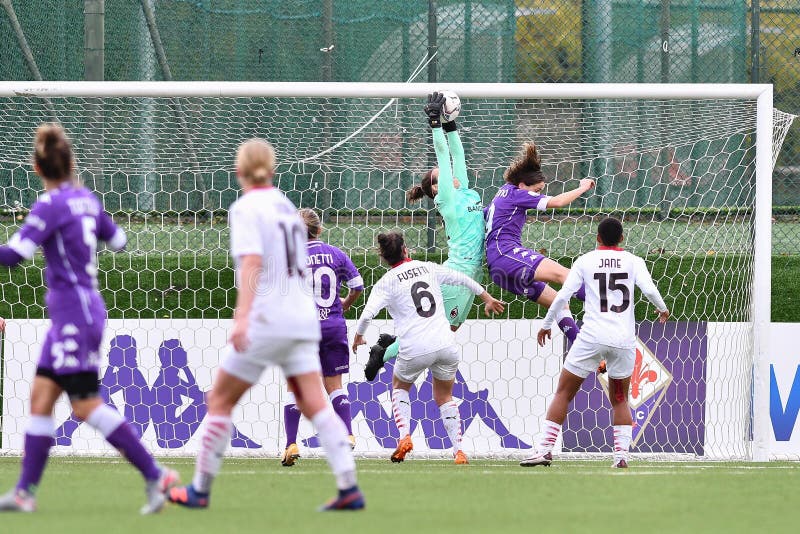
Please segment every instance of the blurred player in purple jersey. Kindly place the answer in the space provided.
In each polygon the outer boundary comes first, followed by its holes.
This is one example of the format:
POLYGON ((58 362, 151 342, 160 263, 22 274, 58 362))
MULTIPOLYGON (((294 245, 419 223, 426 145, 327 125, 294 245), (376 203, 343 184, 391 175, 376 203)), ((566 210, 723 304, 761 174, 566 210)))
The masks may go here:
MULTIPOLYGON (((359 297, 364 290, 363 279, 349 257, 339 248, 325 243, 319 239, 323 229, 319 215, 312 209, 304 208, 298 211, 305 224, 308 232, 307 261, 311 274, 314 297, 319 317, 322 338, 319 345, 319 353, 324 385, 334 409, 347 428, 351 447, 355 445, 351 424, 350 402, 342 383, 342 374, 349 372, 349 350, 346 323, 343 315, 359 297), (340 289, 343 284, 349 289, 345 299, 340 298, 340 289)), ((287 436, 286 447, 281 460, 282 466, 292 466, 300 455, 296 440, 301 413, 295 402, 294 393, 290 391, 284 409, 284 425, 287 436)))
POLYGON ((0 264, 11 267, 33 257, 39 247, 43 248, 47 288, 46 303, 51 325, 43 345, 31 391, 31 415, 26 428, 21 474, 16 487, 0 498, 0 510, 30 512, 36 509, 35 492, 41 479, 55 436, 53 413, 55 403, 64 391, 68 394, 74 416, 88 423, 141 472, 146 482, 147 503, 141 509, 142 515, 158 512, 166 502, 165 492, 179 481, 176 472, 158 466, 151 455, 143 446, 137 433, 119 412, 103 402, 99 394, 100 346, 106 319, 106 308, 97 287, 96 249, 98 240, 103 241, 113 250, 120 250, 126 245, 126 235, 112 220, 93 193, 78 183, 74 176, 74 160, 71 145, 60 124, 44 124, 37 129, 33 159, 34 170, 43 180, 45 191, 33 206, 24 224, 5 246, 0 247, 0 264))
MULTIPOLYGON (((497 285, 517 295, 525 297, 549 308, 556 296, 556 291, 546 283, 563 284, 570 270, 537 251, 523 246, 521 235, 528 209, 546 210, 566 206, 594 187, 594 180, 583 178, 577 188, 552 197, 542 194, 545 184, 545 177, 541 170, 541 161, 535 144, 525 143, 524 154, 507 169, 504 176, 506 184, 501 187, 489 206, 484 211, 486 226, 486 253, 490 276, 497 285)), ((574 342, 579 330, 567 306, 556 313, 557 324, 571 343, 574 342)), ((577 295, 583 301, 583 287, 577 295)))

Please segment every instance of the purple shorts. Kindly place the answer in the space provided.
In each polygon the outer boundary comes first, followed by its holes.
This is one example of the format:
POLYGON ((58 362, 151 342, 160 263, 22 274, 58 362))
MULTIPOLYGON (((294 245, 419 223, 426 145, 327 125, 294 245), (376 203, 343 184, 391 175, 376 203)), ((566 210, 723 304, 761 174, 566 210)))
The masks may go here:
POLYGON ((489 273, 492 281, 503 289, 536 302, 546 287, 546 283, 534 279, 535 272, 539 264, 544 260, 545 256, 535 251, 520 247, 501 256, 496 256, 488 261, 489 273))
POLYGON ((100 355, 100 345, 105 324, 105 320, 97 320, 92 325, 64 322, 53 322, 46 336, 38 364, 38 368, 51 371, 57 375, 66 375, 85 372, 91 372, 98 373, 101 360, 100 355))
POLYGON ((319 344, 319 355, 323 376, 337 376, 349 372, 349 350, 346 325, 322 330, 322 338, 319 344))

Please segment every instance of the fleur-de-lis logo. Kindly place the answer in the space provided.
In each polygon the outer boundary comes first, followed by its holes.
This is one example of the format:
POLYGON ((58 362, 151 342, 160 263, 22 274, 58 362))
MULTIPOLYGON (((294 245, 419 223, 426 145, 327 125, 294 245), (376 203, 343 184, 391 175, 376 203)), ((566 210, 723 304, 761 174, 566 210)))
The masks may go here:
POLYGON ((646 382, 655 383, 658 378, 658 374, 655 370, 651 369, 649 363, 643 365, 643 358, 641 350, 637 346, 635 361, 631 379, 630 387, 631 387, 630 395, 633 400, 638 400, 642 392, 642 387, 646 382))
MULTIPOLYGON (((637 340, 634 365, 631 376, 629 394, 629 404, 632 409, 636 409, 655 395, 661 392, 662 394, 671 381, 672 377, 670 373, 641 340, 637 340)), ((606 374, 602 374, 597 376, 604 390, 608 392, 608 378, 606 374)))

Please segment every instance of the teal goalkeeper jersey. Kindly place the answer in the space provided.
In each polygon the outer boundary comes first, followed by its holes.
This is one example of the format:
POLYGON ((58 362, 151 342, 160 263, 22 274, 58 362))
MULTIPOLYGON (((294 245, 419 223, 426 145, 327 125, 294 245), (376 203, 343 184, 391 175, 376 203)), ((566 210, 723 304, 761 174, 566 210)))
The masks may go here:
POLYGON ((484 232, 485 226, 481 196, 474 190, 470 189, 462 145, 457 131, 448 133, 446 137, 439 127, 432 130, 439 169, 438 186, 438 193, 434 201, 439 212, 443 217, 448 240, 448 266, 474 278, 481 275, 484 256, 484 232), (461 186, 456 188, 453 183, 454 174, 461 186), (452 168, 450 160, 452 155, 452 168))
POLYGON ((463 187, 456 190, 453 200, 446 205, 442 205, 439 201, 439 195, 435 198, 435 203, 444 220, 449 251, 448 256, 448 264, 453 268, 474 277, 473 272, 482 268, 484 255, 484 233, 485 225, 482 202, 479 194, 471 189, 465 189, 463 187))

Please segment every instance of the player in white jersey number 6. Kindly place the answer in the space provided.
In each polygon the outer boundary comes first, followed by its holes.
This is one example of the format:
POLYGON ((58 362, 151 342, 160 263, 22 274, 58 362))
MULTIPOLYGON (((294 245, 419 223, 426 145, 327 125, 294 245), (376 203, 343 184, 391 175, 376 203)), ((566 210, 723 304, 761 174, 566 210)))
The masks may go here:
POLYGON ((395 420, 400 436, 397 448, 390 458, 394 462, 401 462, 413 448, 410 432, 410 419, 411 415, 409 390, 420 375, 429 369, 433 377, 433 396, 440 410, 440 415, 452 444, 456 464, 467 464, 467 458, 461 449, 461 422, 458 407, 452 397, 453 386, 460 358, 454 336, 444 310, 444 303, 440 284, 465 286, 484 301, 486 315, 504 311, 504 303, 491 296, 483 287, 468 276, 438 264, 413 260, 409 258, 402 234, 394 232, 377 236, 381 258, 392 267, 374 286, 358 322, 352 349, 355 354, 358 346, 366 344, 364 335, 370 322, 383 308, 387 308, 395 324, 395 332, 400 341, 399 353, 394 367, 392 403, 395 420))
POLYGON ((549 309, 537 338, 542 347, 550 336, 556 313, 584 283, 586 290, 584 324, 564 363, 555 395, 547 411, 542 437, 535 455, 522 461, 520 465, 525 467, 551 464, 551 453, 570 405, 585 378, 596 369, 601 360, 606 359, 609 382, 609 396, 613 411, 614 451, 613 467, 628 468, 627 458, 632 432, 632 418, 628 403, 630 380, 635 361, 636 342, 634 310, 634 286, 638 286, 651 303, 656 306, 659 320, 663 324, 670 315, 665 303, 654 283, 643 259, 619 247, 623 239, 622 223, 615 218, 605 218, 598 226, 597 249, 581 256, 575 261, 565 282, 549 309))
POLYGON ((244 193, 229 209, 231 251, 236 267, 237 298, 229 344, 207 398, 208 412, 204 419, 193 481, 190 486, 171 488, 169 501, 191 508, 209 507, 211 484, 220 469, 223 455, 231 439, 233 410, 242 396, 257 382, 265 369, 272 364, 280 367, 296 397, 298 408, 315 426, 340 493, 321 510, 364 509, 364 499, 356 484, 356 469, 345 426, 327 400, 320 375, 319 342, 321 337, 317 309, 307 280, 306 229, 292 202, 272 184, 276 164, 273 146, 261 139, 251 139, 240 145, 236 158, 237 177, 244 193))

